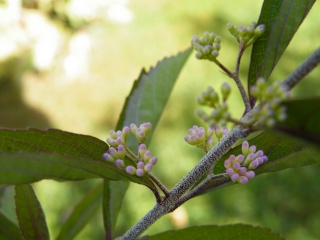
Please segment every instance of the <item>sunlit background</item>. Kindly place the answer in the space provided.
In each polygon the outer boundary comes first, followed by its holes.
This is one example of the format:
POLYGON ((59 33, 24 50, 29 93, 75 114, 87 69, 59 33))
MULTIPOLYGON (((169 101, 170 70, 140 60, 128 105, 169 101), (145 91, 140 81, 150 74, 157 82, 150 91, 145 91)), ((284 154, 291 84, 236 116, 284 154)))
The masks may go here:
MULTIPOLYGON (((0 127, 20 128, 31 127, 42 128, 57 128, 77 133, 93 135, 103 140, 115 126, 126 96, 142 68, 148 69, 164 57, 173 55, 188 48, 192 34, 201 34, 205 31, 213 31, 223 37, 219 60, 233 70, 237 48, 236 42, 228 33, 225 27, 228 22, 238 25, 247 25, 258 18, 263 1, 175 0, 93 0, 89 1, 73 0, 0 0, 0 127)), ((191 200, 171 214, 162 218, 147 230, 147 234, 194 225, 244 223, 268 227, 289 239, 320 239, 320 190, 318 183, 320 167, 316 165, 261 176, 244 186, 236 185, 191 200)), ((202 152, 184 143, 183 138, 190 126, 201 123, 194 115, 196 96, 210 84, 217 88, 227 79, 234 89, 230 100, 237 116, 243 112, 243 105, 234 84, 212 63, 197 60, 191 56, 181 74, 152 140, 151 150, 160 159, 154 173, 171 189, 202 157, 202 152)), ((51 236, 53 240, 59 233, 61 226, 76 203, 100 181, 96 180, 74 183, 59 183, 52 181, 43 181, 34 185, 45 212, 51 236)), ((316 2, 308 17, 299 30, 271 77, 272 80, 283 79, 309 54, 319 46, 320 3, 316 2)), ((155 201, 151 193, 143 186, 131 184, 118 220, 116 235, 120 235, 141 218, 153 205, 155 201)), ((305 97, 320 95, 319 67, 294 92, 294 96, 305 97)), ((104 239, 102 216, 100 211, 75 239, 104 239)), ((14 208, 12 204, 12 190, 8 189, 2 193, 1 209, 14 219, 14 208)), ((249 57, 248 52, 244 57, 241 69, 242 80, 246 80, 249 57)))

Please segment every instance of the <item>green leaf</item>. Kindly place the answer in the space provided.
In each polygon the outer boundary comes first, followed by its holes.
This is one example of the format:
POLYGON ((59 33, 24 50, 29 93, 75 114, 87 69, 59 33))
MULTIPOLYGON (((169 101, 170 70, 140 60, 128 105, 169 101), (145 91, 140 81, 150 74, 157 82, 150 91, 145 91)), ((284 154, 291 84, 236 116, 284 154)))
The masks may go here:
POLYGON ((311 99, 291 100, 284 103, 286 107, 287 111, 287 119, 283 122, 277 124, 276 129, 277 130, 290 135, 291 136, 297 137, 304 141, 306 141, 319 147, 320 143, 320 98, 315 98, 311 99))
POLYGON ((85 225, 90 219, 97 211, 101 205, 102 195, 102 184, 100 184, 86 195, 75 207, 71 214, 67 220, 63 225, 62 229, 58 237, 57 236, 57 240, 67 240, 72 239, 82 230, 85 225))
POLYGON ((0 129, 0 184, 13 184, 30 183, 44 179, 67 180, 80 180, 92 178, 103 178, 113 180, 122 180, 133 181, 140 184, 147 185, 149 188, 154 189, 153 183, 146 177, 139 177, 126 174, 114 165, 103 160, 102 155, 109 149, 106 143, 94 137, 72 133, 54 129, 45 130, 31 129, 20 130, 0 129))
POLYGON ((11 240, 13 239, 18 240, 23 239, 20 233, 20 230, 18 226, 16 225, 10 220, 0 211, 0 239, 3 240, 11 240))
POLYGON ((146 236, 141 239, 146 240, 168 240, 172 239, 174 240, 178 239, 189 240, 212 240, 229 239, 246 240, 250 239, 269 240, 278 240, 285 239, 281 235, 274 233, 269 229, 250 225, 238 224, 232 225, 226 225, 218 226, 214 225, 202 226, 195 226, 179 230, 173 230, 165 232, 151 236, 146 236))
POLYGON ((20 229, 25 240, 32 240, 36 239, 41 240, 50 239, 48 229, 46 223, 45 216, 41 206, 31 186, 29 185, 20 185, 15 187, 15 200, 17 217, 19 222, 20 229))
POLYGON ((315 0, 285 0, 281 1, 277 0, 265 0, 259 17, 258 24, 265 24, 266 29, 262 37, 257 40, 252 49, 250 67, 248 77, 248 88, 253 85, 254 85, 258 77, 263 77, 267 80, 290 42, 292 38, 314 4, 315 0))
MULTIPOLYGON (((144 122, 151 122, 153 126, 146 142, 150 142, 153 132, 160 118, 172 90, 181 70, 193 49, 190 48, 185 51, 173 57, 163 59, 163 60, 157 63, 156 67, 150 69, 148 73, 144 70, 142 70, 140 76, 134 83, 131 92, 127 98, 117 125, 117 129, 120 129, 133 123, 138 125, 144 122)), ((118 214, 121 208, 122 202, 129 184, 123 181, 115 182, 105 181, 103 207, 104 219, 104 223, 107 234, 107 239, 112 239, 112 232, 116 223, 118 214)), ((134 138, 129 136, 127 144, 131 149, 137 149, 138 144, 134 138)))

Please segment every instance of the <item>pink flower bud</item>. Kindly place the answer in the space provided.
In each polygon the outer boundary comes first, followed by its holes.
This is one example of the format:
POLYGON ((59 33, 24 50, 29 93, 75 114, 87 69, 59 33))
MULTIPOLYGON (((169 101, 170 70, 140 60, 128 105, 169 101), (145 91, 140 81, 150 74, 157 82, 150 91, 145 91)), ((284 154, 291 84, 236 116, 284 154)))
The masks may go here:
POLYGON ((105 153, 104 152, 103 157, 106 161, 113 162, 114 162, 115 159, 109 154, 107 153, 105 153))
POLYGON ((150 164, 155 165, 157 162, 157 158, 155 157, 151 157, 149 161, 149 163, 152 163, 150 164))
POLYGON ((235 173, 234 172, 233 168, 227 168, 226 170, 226 174, 230 176, 231 176, 235 173))
POLYGON ((144 173, 145 173, 143 169, 137 169, 136 171, 136 175, 140 177, 144 175, 144 173))
POLYGON ((135 167, 131 166, 127 166, 125 170, 128 174, 133 175, 137 172, 136 171, 135 167))
POLYGON ((224 161, 224 164, 225 168, 229 168, 231 165, 231 163, 229 159, 228 159, 224 161))
POLYGON ((238 183, 245 184, 248 182, 248 178, 245 176, 241 176, 238 181, 240 182, 238 183))
POLYGON ((238 171, 239 175, 243 175, 247 172, 247 168, 245 167, 241 167, 238 171))
POLYGON ((234 173, 231 177, 232 182, 233 181, 237 181, 239 179, 239 175, 236 173, 234 173))
POLYGON ((250 179, 254 177, 255 177, 255 172, 253 171, 248 171, 245 175, 250 179))
POLYGON ((249 143, 246 141, 245 140, 242 144, 242 152, 246 157, 249 152, 249 143))
POLYGON ((125 168, 125 165, 123 160, 119 159, 118 158, 115 162, 115 164, 118 168, 123 169, 125 168))
POLYGON ((139 169, 140 167, 140 169, 144 168, 145 165, 144 162, 140 161, 137 163, 137 168, 139 169))
POLYGON ((145 165, 144 169, 146 172, 150 172, 152 170, 153 166, 151 163, 149 163, 145 165))

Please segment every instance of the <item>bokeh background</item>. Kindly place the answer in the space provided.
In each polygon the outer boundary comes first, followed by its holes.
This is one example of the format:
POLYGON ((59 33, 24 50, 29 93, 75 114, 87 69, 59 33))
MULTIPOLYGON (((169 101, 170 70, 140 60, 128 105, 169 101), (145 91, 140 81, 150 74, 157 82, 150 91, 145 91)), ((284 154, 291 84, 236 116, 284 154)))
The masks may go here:
MULTIPOLYGON (((175 0, 93 0, 89 1, 73 0, 1 0, 0 5, 0 126, 14 128, 36 127, 41 129, 50 127, 78 133, 92 135, 104 140, 115 126, 126 96, 142 68, 148 69, 166 56, 171 56, 189 47, 191 36, 206 31, 213 31, 222 37, 222 47, 219 58, 229 68, 234 69, 237 46, 235 41, 228 33, 225 27, 228 22, 238 25, 247 25, 258 18, 263 1, 175 0)), ((162 231, 195 225, 245 223, 268 227, 289 239, 320 239, 320 189, 318 184, 320 167, 315 165, 261 176, 244 186, 236 185, 191 200, 171 214, 160 219, 145 233, 152 234, 162 231)), ((209 85, 218 88, 226 80, 233 86, 231 105, 236 117, 241 115, 244 106, 234 84, 212 63, 197 60, 191 56, 180 76, 154 135, 150 148, 159 159, 155 173, 170 189, 201 159, 202 152, 184 143, 183 138, 192 124, 201 124, 194 114, 196 96, 209 85)), ((51 180, 33 184, 44 209, 52 238, 57 236, 62 225, 75 204, 100 181, 93 180, 73 183, 58 183, 51 180)), ((320 3, 316 2, 312 10, 294 38, 272 75, 271 80, 283 79, 309 54, 319 46, 320 3)), ((116 234, 120 235, 141 218, 154 205, 154 197, 144 186, 131 184, 127 194, 118 220, 116 234)), ((320 69, 318 68, 292 92, 296 97, 309 97, 320 95, 320 69)), ((99 211, 75 239, 103 239, 102 215, 99 211)), ((14 219, 14 207, 12 203, 12 189, 6 188, 2 193, 1 207, 4 212, 14 219)), ((241 78, 245 81, 250 57, 249 50, 244 57, 241 68, 241 78)))

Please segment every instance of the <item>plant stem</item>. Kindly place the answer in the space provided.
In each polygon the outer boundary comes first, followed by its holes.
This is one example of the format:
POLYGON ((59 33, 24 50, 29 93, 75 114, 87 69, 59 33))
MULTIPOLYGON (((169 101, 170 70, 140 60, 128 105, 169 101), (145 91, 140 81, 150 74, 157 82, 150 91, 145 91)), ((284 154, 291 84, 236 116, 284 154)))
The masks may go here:
MULTIPOLYGON (((157 220, 162 216, 172 211, 179 206, 180 206, 179 201, 183 200, 183 196, 188 190, 191 187, 207 172, 210 167, 224 155, 232 146, 236 141, 249 135, 249 129, 242 126, 237 126, 224 137, 216 146, 212 148, 190 172, 169 192, 169 196, 163 200, 163 202, 157 204, 135 225, 121 237, 117 239, 121 240, 136 239, 141 234, 157 220)), ((300 80, 319 64, 320 60, 320 47, 312 54, 284 81, 283 85, 289 89, 293 88, 300 80)), ((241 118, 241 121, 248 121, 252 120, 252 115, 257 107, 250 111, 241 118)), ((227 183, 222 181, 222 184, 227 183)), ((228 178, 227 181, 231 182, 228 178)))
POLYGON ((283 85, 289 89, 293 88, 296 84, 300 81, 317 66, 320 62, 320 48, 319 48, 313 52, 302 64, 300 64, 298 68, 294 71, 284 80, 283 85))
POLYGON ((211 149, 201 160, 198 165, 197 165, 171 190, 168 197, 160 204, 157 203, 151 211, 126 233, 119 239, 123 240, 128 239, 135 239, 149 227, 153 223, 159 218, 165 214, 171 212, 177 207, 176 204, 179 200, 182 195, 191 187, 206 173, 210 166, 220 159, 232 146, 238 139, 246 137, 249 133, 246 129, 241 126, 237 126, 237 127, 228 133, 222 140, 218 142, 216 146, 211 149))
POLYGON ((161 190, 165 195, 166 196, 170 195, 169 194, 169 192, 162 182, 154 175, 150 172, 148 174, 149 176, 153 181, 161 190))

